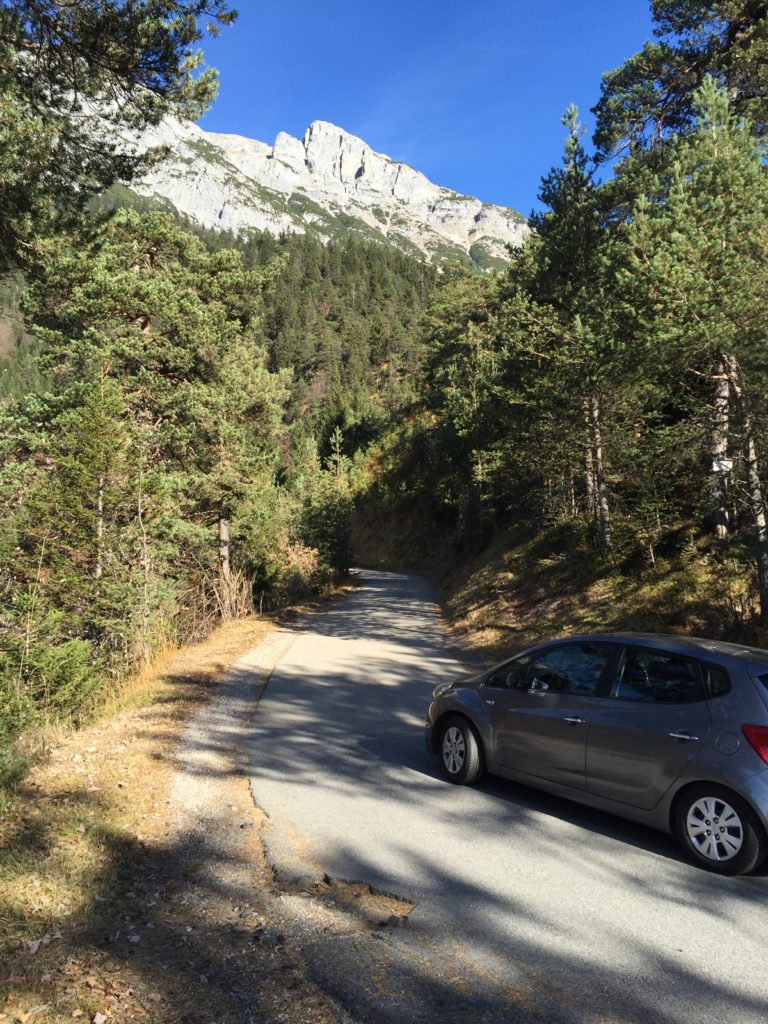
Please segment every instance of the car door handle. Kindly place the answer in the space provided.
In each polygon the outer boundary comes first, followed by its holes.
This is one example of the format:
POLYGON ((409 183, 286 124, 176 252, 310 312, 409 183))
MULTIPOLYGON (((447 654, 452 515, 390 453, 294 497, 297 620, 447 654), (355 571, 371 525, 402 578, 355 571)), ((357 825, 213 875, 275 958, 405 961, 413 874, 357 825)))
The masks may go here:
POLYGON ((571 716, 564 719, 567 722, 571 724, 585 724, 586 720, 580 717, 576 716, 571 716))
POLYGON ((687 732, 672 732, 668 734, 671 738, 683 741, 697 741, 699 738, 687 732))
POLYGON ((494 706, 495 704, 495 700, 487 700, 486 698, 485 703, 490 706, 494 706))

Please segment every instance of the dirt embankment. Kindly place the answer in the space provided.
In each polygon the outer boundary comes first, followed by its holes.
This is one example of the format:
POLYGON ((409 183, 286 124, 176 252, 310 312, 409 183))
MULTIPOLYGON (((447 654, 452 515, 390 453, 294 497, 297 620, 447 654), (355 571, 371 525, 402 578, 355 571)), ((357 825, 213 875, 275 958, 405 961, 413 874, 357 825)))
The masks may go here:
POLYGON ((355 554, 362 566, 413 571, 429 576, 439 583, 446 625, 463 647, 472 649, 490 665, 537 642, 587 632, 647 631, 681 633, 743 642, 763 647, 768 645, 768 632, 758 626, 758 605, 752 564, 730 554, 688 522, 671 529, 653 552, 633 548, 601 556, 589 542, 581 522, 531 529, 501 529, 483 545, 457 542, 449 525, 437 521, 428 507, 395 502, 386 515, 370 499, 359 507, 354 522, 355 554))

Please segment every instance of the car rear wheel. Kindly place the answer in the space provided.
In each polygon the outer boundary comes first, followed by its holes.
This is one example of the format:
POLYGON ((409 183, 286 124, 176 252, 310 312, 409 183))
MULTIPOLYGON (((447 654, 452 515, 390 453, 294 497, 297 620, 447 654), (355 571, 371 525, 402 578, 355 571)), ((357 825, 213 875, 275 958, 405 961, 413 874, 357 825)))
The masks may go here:
POLYGON ((679 801, 676 812, 676 826, 678 837, 695 861, 710 870, 725 875, 740 875, 754 870, 768 854, 768 838, 757 817, 748 805, 736 794, 725 788, 712 784, 701 784, 688 789, 679 801))
POLYGON ((440 752, 443 771, 448 780, 455 784, 471 785, 480 779, 484 773, 484 762, 480 742, 471 724, 462 716, 452 715, 443 724, 440 735, 440 752))

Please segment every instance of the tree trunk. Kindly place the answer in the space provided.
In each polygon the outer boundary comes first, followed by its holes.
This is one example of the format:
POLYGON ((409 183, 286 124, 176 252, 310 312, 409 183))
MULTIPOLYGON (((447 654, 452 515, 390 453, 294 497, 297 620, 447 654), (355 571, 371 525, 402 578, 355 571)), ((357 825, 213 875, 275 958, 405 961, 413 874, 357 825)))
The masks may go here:
POLYGON ((768 526, 760 476, 754 430, 746 398, 744 394, 742 375, 737 360, 731 353, 724 357, 724 363, 730 386, 738 407, 743 428, 746 463, 747 489, 757 545, 756 558, 761 624, 768 624, 768 526))
POLYGON ((610 515, 604 467, 602 430, 599 400, 597 395, 593 390, 589 402, 589 415, 591 450, 591 459, 593 471, 595 513, 599 540, 602 548, 607 551, 611 550, 612 542, 610 515))
POLYGON ((144 493, 143 489, 144 479, 143 466, 139 471, 139 484, 137 510, 138 522, 140 531, 142 580, 142 611, 141 640, 144 659, 148 662, 150 654, 149 636, 150 626, 149 587, 149 577, 150 563, 148 537, 144 520, 144 493))
POLYGON ((230 543, 229 522, 228 518, 221 516, 219 520, 219 575, 221 610, 222 616, 226 621, 232 617, 232 584, 230 558, 230 543))
POLYGON ((708 518, 718 540, 726 539, 729 529, 729 519, 727 506, 726 473, 715 468, 716 464, 727 459, 729 427, 729 399, 730 393, 729 376, 726 372, 725 358, 722 353, 717 353, 713 377, 714 388, 713 417, 711 439, 711 450, 713 463, 710 490, 711 509, 708 518))
POLYGON ((569 516, 571 519, 575 519, 577 515, 577 506, 575 482, 575 475, 573 469, 571 468, 568 474, 567 490, 568 500, 569 516))
POLYGON ((584 406, 584 419, 590 441, 585 447, 584 462, 585 480, 588 512, 593 521, 597 521, 597 513, 593 451, 591 438, 592 432, 590 418, 590 409, 589 402, 585 399, 584 406))
POLYGON ((105 483, 103 473, 98 476, 97 495, 97 512, 96 535, 96 552, 95 579, 101 579, 103 572, 103 547, 104 525, 104 489, 105 483))

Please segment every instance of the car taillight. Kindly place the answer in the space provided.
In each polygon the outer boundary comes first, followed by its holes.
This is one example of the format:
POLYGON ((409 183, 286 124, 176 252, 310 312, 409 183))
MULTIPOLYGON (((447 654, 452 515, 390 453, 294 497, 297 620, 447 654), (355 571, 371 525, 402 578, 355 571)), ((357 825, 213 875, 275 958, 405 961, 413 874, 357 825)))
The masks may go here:
POLYGON ((742 726, 742 731, 752 747, 763 760, 768 764, 768 727, 762 726, 746 724, 742 726))

